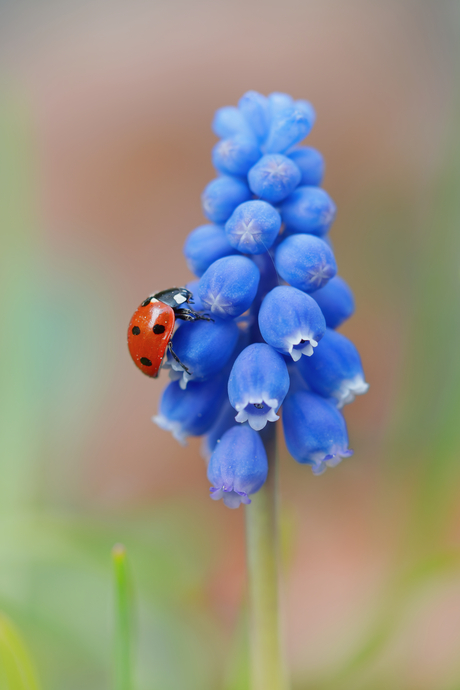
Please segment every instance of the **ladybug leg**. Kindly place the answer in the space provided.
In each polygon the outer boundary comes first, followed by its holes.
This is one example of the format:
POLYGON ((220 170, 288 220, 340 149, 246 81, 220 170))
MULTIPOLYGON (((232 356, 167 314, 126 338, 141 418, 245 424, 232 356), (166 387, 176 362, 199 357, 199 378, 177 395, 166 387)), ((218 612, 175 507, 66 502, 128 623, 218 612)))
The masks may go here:
POLYGON ((172 343, 173 342, 169 341, 168 347, 171 354, 173 358, 177 361, 187 374, 191 375, 191 373, 189 369, 183 364, 175 352, 173 351, 172 347, 172 343))
POLYGON ((176 318, 187 321, 203 320, 208 321, 213 321, 215 320, 205 314, 201 314, 190 309, 186 308, 182 308, 180 309, 174 309, 175 314, 176 318))

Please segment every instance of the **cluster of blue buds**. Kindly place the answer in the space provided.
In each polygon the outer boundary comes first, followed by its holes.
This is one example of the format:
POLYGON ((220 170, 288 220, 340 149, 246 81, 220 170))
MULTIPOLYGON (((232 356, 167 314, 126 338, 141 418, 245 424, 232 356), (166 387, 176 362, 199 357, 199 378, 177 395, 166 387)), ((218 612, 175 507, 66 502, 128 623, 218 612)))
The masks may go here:
POLYGON ((211 155, 218 176, 206 186, 202 196, 203 213, 210 222, 191 231, 183 249, 188 266, 198 278, 186 286, 194 295, 196 311, 205 311, 214 321, 181 322, 173 338, 174 351, 184 367, 169 353, 164 365, 170 368, 171 381, 163 393, 155 422, 183 443, 188 436, 204 436, 203 451, 207 458, 212 499, 221 499, 231 509, 250 502, 249 496, 259 490, 267 478, 267 456, 259 433, 269 424, 277 422, 283 405, 283 426, 288 450, 297 462, 309 465, 317 475, 349 456, 347 429, 340 409, 367 389, 358 352, 352 342, 335 330, 354 313, 353 291, 337 273, 337 265, 327 235, 336 215, 335 203, 321 186, 325 162, 317 149, 299 145, 312 129, 316 115, 310 103, 276 92, 266 97, 252 90, 242 97, 237 106, 218 109, 212 125, 219 140, 211 155))

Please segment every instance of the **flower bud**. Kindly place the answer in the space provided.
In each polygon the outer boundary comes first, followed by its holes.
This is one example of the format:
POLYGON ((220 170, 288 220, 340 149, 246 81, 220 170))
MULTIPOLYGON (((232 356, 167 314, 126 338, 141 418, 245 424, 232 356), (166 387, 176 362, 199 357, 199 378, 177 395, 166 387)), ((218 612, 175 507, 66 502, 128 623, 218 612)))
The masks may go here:
POLYGON ((214 223, 221 224, 225 223, 238 205, 250 199, 252 195, 245 181, 240 179, 228 176, 222 176, 211 181, 206 187, 202 195, 202 201, 203 211, 206 217, 214 223))
POLYGON ((299 184, 302 186, 318 186, 321 184, 324 174, 325 165, 323 156, 319 151, 311 147, 298 147, 289 153, 288 157, 294 161, 301 173, 301 179, 299 184))
POLYGON ((339 409, 354 400, 355 396, 366 393, 369 387, 365 381, 360 356, 354 344, 343 335, 333 330, 328 328, 315 353, 315 357, 310 360, 299 362, 298 367, 304 379, 313 391, 326 398, 333 398, 339 409))
POLYGON ((225 231, 228 241, 234 249, 243 253, 256 254, 264 253, 271 247, 279 232, 281 225, 281 218, 279 213, 274 209, 272 205, 263 201, 253 200, 239 205, 235 210, 225 225, 225 231))
POLYGON ((294 361, 299 360, 303 354, 309 357, 313 354, 315 348, 323 336, 326 327, 324 318, 317 304, 310 296, 299 290, 290 286, 278 286, 269 292, 263 300, 259 313, 259 326, 261 334, 265 341, 279 352, 286 355, 290 355, 294 361))
POLYGON ((292 192, 289 197, 285 199, 280 208, 281 215, 287 229, 292 232, 303 233, 307 233, 320 236, 326 234, 335 219, 336 211, 336 206, 328 194, 322 188, 314 186, 300 186, 292 192))
POLYGON ((267 153, 283 153, 292 146, 298 143, 306 137, 312 128, 313 122, 311 113, 307 114, 304 108, 299 108, 291 106, 276 113, 272 118, 269 133, 263 149, 267 153))
POLYGON ((238 508, 241 503, 247 504, 251 502, 249 495, 258 491, 266 481, 268 470, 268 464, 265 449, 258 433, 246 426, 239 426, 231 428, 223 434, 212 455, 208 467, 208 478, 212 485, 211 492, 211 499, 216 500, 223 499, 225 505, 230 508, 238 508))
POLYGON ((233 352, 238 339, 239 331, 237 324, 233 321, 223 321, 217 318, 214 322, 205 321, 187 322, 182 323, 174 334, 172 345, 174 352, 191 373, 186 372, 182 365, 168 352, 168 364, 176 374, 173 378, 180 378, 179 386, 185 389, 189 381, 207 379, 222 369, 229 359, 233 352))
POLYGON ((255 91, 249 91, 239 100, 239 110, 250 127, 258 142, 264 141, 268 132, 268 121, 269 117, 268 110, 268 99, 261 94, 255 91))
POLYGON ((293 286, 306 292, 311 292, 321 288, 337 273, 337 267, 333 253, 328 244, 319 238, 312 235, 302 234, 294 234, 283 240, 277 248, 275 259, 276 268, 282 278, 293 286))
POLYGON ((215 168, 220 172, 227 175, 245 176, 253 165, 260 159, 261 153, 254 139, 243 135, 235 135, 234 137, 220 141, 214 147, 212 153, 212 161, 215 168))
POLYGON ((289 376, 286 364, 280 354, 265 343, 255 343, 245 348, 235 361, 228 382, 228 393, 230 402, 237 412, 236 421, 242 423, 247 421, 252 429, 259 431, 265 427, 268 422, 276 422, 279 418, 276 413, 281 405, 289 389, 289 376))
POLYGON ((230 256, 218 260, 209 267, 200 280, 198 294, 205 308, 218 317, 224 319, 229 319, 240 315, 250 307, 257 292, 260 276, 257 266, 248 258, 241 256, 230 256))
POLYGON ((208 224, 197 227, 189 234, 184 246, 184 253, 189 269, 200 278, 210 265, 216 260, 225 256, 236 254, 236 249, 231 245, 223 228, 213 224, 208 224))
POLYGON ((325 318, 327 327, 335 329, 339 326, 354 313, 355 306, 353 292, 344 279, 336 275, 323 288, 309 294, 318 303, 325 318))
POLYGON ((284 199, 293 192, 299 183, 301 178, 301 173, 294 161, 287 157, 280 154, 269 154, 262 157, 248 172, 248 181, 251 191, 260 198, 271 203, 278 203, 284 199))
POLYGON ((204 382, 190 382, 186 390, 182 390, 177 381, 171 382, 163 392, 160 402, 159 413, 151 419, 161 428, 171 432, 176 440, 185 446, 185 439, 189 436, 199 436, 207 432, 217 419, 221 405, 225 397, 225 378, 221 375, 204 382))
POLYGON ((327 466, 331 467, 336 465, 345 457, 352 455, 353 451, 348 449, 348 437, 345 421, 341 413, 330 403, 314 393, 304 391, 301 391, 288 395, 283 406, 283 425, 286 443, 289 452, 298 463, 311 465, 313 473, 317 475, 323 473, 327 466))
POLYGON ((239 109, 233 106, 227 106, 218 109, 215 114, 212 125, 212 129, 217 136, 226 139, 238 135, 253 136, 250 126, 239 109))

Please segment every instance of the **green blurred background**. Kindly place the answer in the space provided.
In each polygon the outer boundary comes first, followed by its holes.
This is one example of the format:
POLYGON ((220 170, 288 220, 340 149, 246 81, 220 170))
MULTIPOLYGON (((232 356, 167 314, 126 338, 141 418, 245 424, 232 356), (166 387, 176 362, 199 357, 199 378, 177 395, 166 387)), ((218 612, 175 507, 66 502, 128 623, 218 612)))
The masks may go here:
POLYGON ((371 389, 345 411, 355 457, 317 479, 282 452, 283 607, 286 642, 295 690, 456 690, 460 689, 460 113, 458 96, 460 17, 458 2, 333 0, 116 2, 3 2, 0 6, 0 201, 2 329, 0 367, 0 608, 23 632, 45 690, 101 690, 112 688, 113 586, 109 551, 116 541, 126 544, 136 591, 136 690, 246 690, 244 514, 210 502, 199 440, 184 449, 151 422, 162 385, 137 373, 126 350, 125 330, 133 310, 146 293, 190 279, 180 250, 188 232, 202 222, 199 195, 213 173, 209 156, 215 140, 210 125, 215 108, 235 102, 248 89, 285 91, 312 101, 319 117, 309 141, 327 156, 325 187, 340 208, 332 234, 340 271, 356 292, 357 313, 343 330, 359 346, 371 389))

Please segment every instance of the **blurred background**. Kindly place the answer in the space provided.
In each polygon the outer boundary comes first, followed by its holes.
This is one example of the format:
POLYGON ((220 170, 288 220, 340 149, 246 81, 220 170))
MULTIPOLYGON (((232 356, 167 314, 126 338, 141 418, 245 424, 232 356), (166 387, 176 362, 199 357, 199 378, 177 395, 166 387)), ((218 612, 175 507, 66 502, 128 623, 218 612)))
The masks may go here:
POLYGON ((135 589, 137 620, 137 689, 246 690, 244 513, 210 501, 199 439, 183 448, 151 422, 163 384, 139 375, 126 352, 126 328, 133 311, 148 293, 191 279, 180 250, 188 232, 203 222, 199 193, 214 175, 209 156, 216 139, 210 127, 215 108, 236 103, 245 90, 284 91, 314 103, 318 120, 308 141, 326 156, 325 186, 340 210, 331 233, 341 274, 355 290, 358 312, 342 330, 360 349, 371 391, 345 411, 354 457, 319 478, 281 452, 284 619, 287 649, 295 690, 458 690, 460 682, 460 140, 459 68, 460 9, 456 1, 265 0, 194 0, 33 2, 4 0, 0 6, 0 269, 2 329, 0 367, 0 608, 22 629, 45 690, 100 690, 113 687, 111 658, 113 601, 110 549, 119 540, 127 546, 135 589))

